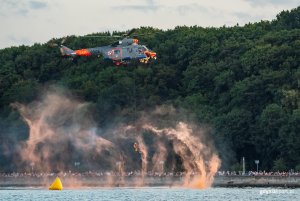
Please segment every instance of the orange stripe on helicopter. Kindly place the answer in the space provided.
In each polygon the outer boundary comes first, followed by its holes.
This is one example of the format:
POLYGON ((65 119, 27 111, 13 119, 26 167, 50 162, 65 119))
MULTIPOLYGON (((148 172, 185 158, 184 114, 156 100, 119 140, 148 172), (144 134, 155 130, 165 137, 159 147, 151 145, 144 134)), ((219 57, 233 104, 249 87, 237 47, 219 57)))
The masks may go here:
POLYGON ((139 40, 137 39, 133 39, 133 43, 136 44, 138 44, 139 40))
POLYGON ((76 55, 81 56, 87 56, 85 57, 91 56, 91 52, 86 49, 81 49, 79 50, 75 50, 76 55))
POLYGON ((149 51, 145 51, 144 54, 146 54, 147 57, 151 57, 152 58, 156 56, 156 53, 154 52, 149 51))

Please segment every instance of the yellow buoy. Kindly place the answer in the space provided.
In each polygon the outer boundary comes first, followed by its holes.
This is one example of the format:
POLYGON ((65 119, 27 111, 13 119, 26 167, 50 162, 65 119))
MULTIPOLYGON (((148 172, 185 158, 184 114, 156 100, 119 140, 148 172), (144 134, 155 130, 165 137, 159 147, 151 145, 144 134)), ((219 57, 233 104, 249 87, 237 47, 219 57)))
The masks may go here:
POLYGON ((49 190, 62 190, 63 188, 61 181, 59 177, 57 177, 54 182, 53 182, 49 188, 49 190))

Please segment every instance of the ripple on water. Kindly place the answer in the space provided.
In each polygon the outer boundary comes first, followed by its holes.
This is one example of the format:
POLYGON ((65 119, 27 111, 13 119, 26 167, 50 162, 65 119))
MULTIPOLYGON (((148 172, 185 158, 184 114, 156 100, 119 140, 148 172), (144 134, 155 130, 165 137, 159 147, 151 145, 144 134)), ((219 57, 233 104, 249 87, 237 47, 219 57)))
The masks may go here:
POLYGON ((2 188, 0 191, 0 200, 11 201, 19 200, 23 201, 36 200, 46 201, 51 200, 68 200, 72 201, 99 200, 113 201, 118 200, 124 200, 128 201, 135 200, 157 201, 164 200, 178 200, 183 201, 187 200, 196 201, 200 200, 215 201, 228 201, 226 200, 235 201, 254 200, 275 201, 279 201, 283 200, 296 201, 300 200, 300 189, 261 188, 211 188, 203 190, 178 188, 163 188, 155 187, 157 188, 150 187, 152 188, 89 188, 73 190, 54 191, 38 188, 2 188))

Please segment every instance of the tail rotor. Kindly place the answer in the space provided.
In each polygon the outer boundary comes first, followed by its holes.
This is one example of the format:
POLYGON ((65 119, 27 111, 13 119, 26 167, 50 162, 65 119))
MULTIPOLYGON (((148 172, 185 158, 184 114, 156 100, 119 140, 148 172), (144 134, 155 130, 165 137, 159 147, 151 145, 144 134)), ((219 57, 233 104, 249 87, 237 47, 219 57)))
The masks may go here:
POLYGON ((76 55, 75 51, 65 46, 64 45, 65 41, 66 43, 67 38, 65 37, 61 40, 60 44, 56 43, 49 43, 49 46, 52 47, 59 47, 60 51, 62 56, 66 57, 70 57, 70 56, 74 58, 76 55))
POLYGON ((51 47, 61 47, 66 41, 66 37, 65 37, 61 40, 60 44, 54 42, 50 42, 47 44, 51 47))

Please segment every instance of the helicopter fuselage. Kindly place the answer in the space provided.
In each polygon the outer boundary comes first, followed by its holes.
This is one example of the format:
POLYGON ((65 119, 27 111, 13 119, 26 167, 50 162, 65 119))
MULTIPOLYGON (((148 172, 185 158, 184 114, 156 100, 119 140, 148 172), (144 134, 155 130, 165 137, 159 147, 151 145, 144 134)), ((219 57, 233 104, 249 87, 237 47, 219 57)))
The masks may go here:
POLYGON ((78 56, 87 57, 93 56, 102 57, 106 60, 112 60, 114 64, 118 65, 123 64, 127 65, 131 61, 137 61, 141 63, 148 63, 156 59, 156 53, 150 50, 144 45, 139 45, 137 39, 130 39, 126 38, 113 44, 108 46, 105 46, 90 48, 76 50, 72 50, 62 45, 60 49, 63 56, 78 57, 78 56))

